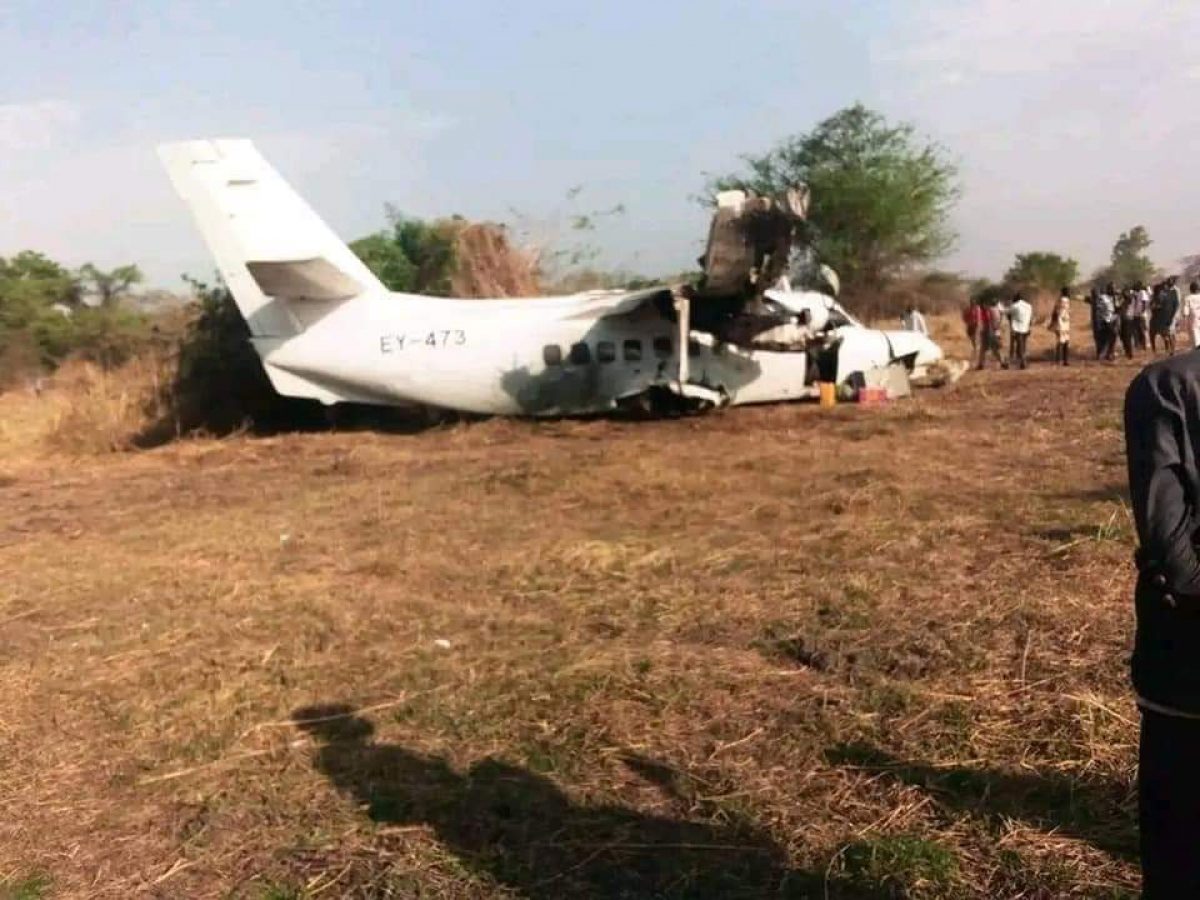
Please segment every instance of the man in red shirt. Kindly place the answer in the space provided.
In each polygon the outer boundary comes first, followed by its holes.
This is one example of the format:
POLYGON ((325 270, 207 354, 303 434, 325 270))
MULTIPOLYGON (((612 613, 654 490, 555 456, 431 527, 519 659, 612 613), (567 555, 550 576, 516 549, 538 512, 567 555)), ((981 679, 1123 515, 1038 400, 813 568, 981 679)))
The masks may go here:
POLYGON ((987 306, 977 303, 974 307, 978 324, 979 342, 979 354, 976 369, 983 370, 989 352, 993 355, 1002 368, 1008 367, 1000 354, 1000 345, 1001 315, 999 309, 994 305, 987 306))

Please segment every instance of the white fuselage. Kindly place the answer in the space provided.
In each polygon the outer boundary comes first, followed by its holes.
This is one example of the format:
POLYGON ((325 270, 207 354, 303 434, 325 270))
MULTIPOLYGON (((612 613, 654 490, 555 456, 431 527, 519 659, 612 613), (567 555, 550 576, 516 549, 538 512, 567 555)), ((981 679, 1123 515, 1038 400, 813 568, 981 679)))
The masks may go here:
MULTIPOLYGON (((619 401, 677 381, 681 352, 688 352, 687 382, 716 390, 731 404, 788 401, 817 393, 807 353, 755 350, 714 341, 709 335, 693 332, 687 348, 680 348, 678 327, 652 303, 640 303, 627 310, 614 308, 624 295, 595 294, 510 300, 460 300, 396 294, 342 304, 292 338, 258 344, 268 371, 280 393, 319 397, 326 402, 351 401, 390 404, 420 404, 482 414, 565 415, 612 411, 619 401)), ((835 380, 911 352, 922 367, 941 357, 938 346, 918 335, 870 330, 850 320, 837 328, 844 348, 835 380)))
POLYGON ((607 412, 628 400, 657 402, 665 391, 686 409, 798 399, 815 393, 815 379, 840 381, 900 359, 916 372, 941 358, 939 347, 921 334, 865 329, 825 294, 767 290, 766 297, 795 321, 788 326, 819 337, 782 341, 791 352, 774 352, 721 342, 705 331, 688 331, 690 300, 666 287, 626 292, 593 292, 561 297, 484 300, 448 299, 389 293, 377 277, 292 189, 249 140, 219 139, 176 142, 158 149, 174 188, 191 211, 276 390, 282 395, 322 401, 434 406, 481 414, 565 415, 607 412))

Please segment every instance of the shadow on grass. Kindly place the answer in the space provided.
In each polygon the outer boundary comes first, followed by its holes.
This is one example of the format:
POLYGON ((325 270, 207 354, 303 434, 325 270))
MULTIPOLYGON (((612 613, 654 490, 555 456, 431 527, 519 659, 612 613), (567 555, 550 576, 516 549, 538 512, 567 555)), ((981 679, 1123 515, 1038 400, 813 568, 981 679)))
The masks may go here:
POLYGON ((1015 819, 1040 830, 1077 838, 1117 858, 1134 861, 1139 857, 1135 802, 1131 786, 1114 780, 1070 777, 1056 773, 1019 772, 960 766, 945 767, 902 760, 872 745, 854 742, 833 748, 826 754, 830 764, 863 769, 927 791, 946 809, 963 812, 1000 824, 1004 819, 1015 819))
POLYGON ((180 415, 171 410, 147 424, 134 438, 134 445, 144 450, 167 444, 185 434, 200 432, 220 436, 241 432, 260 437, 294 433, 345 432, 368 432, 403 435, 412 435, 459 422, 482 421, 485 417, 454 413, 422 407, 393 407, 346 403, 326 408, 316 401, 280 397, 271 402, 270 407, 239 419, 216 410, 180 415))
POLYGON ((1129 506, 1130 498, 1128 484, 1124 482, 1107 485, 1096 485, 1092 487, 1075 491, 1062 493, 1055 495, 1055 499, 1070 501, 1079 501, 1092 503, 1107 502, 1114 503, 1121 502, 1129 506))
MULTIPOLYGON (((532 900, 569 897, 662 898, 840 898, 844 900, 885 900, 896 895, 880 889, 826 882, 825 877, 788 868, 785 850, 751 822, 727 818, 719 822, 681 821, 610 804, 575 803, 552 780, 519 766, 488 758, 461 772, 441 758, 372 740, 373 725, 342 704, 296 709, 292 719, 318 741, 315 765, 337 788, 363 805, 373 822, 430 826, 440 842, 471 870, 486 875, 532 900)), ((662 786, 670 769, 640 758, 629 762, 631 770, 662 786)))

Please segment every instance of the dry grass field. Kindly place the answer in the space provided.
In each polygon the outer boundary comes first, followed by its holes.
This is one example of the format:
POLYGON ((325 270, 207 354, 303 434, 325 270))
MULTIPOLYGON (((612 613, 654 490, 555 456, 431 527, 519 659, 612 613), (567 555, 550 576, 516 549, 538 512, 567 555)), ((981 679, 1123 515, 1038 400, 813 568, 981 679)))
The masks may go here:
POLYGON ((1041 363, 1029 371, 971 373, 956 387, 881 409, 800 405, 729 410, 704 418, 641 423, 485 421, 402 434, 364 431, 181 441, 150 451, 71 457, 33 450, 24 439, 54 399, 0 396, 0 894, 23 898, 740 898, 1132 898, 1137 885, 1132 783, 1137 722, 1125 675, 1131 632, 1131 529, 1125 500, 1120 405, 1133 365, 1084 363, 1063 371, 1041 363))

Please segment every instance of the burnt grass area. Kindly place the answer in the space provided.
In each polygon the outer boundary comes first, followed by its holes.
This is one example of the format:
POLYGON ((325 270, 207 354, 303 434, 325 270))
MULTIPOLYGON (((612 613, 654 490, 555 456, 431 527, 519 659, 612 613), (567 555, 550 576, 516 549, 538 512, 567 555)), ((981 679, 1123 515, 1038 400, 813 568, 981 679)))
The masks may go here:
POLYGON ((672 421, 488 421, 440 426, 409 435, 363 431, 181 441, 152 450, 85 459, 4 460, 0 470, 0 892, 22 897, 851 898, 1133 898, 1137 887, 1133 781, 1137 718, 1125 677, 1131 634, 1131 549, 1119 412, 1132 365, 969 374, 958 386, 884 408, 760 407, 672 421))

